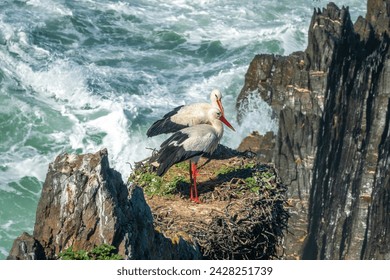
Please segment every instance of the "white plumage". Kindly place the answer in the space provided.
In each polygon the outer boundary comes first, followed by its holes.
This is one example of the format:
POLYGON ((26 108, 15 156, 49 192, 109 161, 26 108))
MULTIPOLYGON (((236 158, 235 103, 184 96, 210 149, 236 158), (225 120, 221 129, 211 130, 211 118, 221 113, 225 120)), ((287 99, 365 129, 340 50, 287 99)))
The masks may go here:
POLYGON ((176 132, 186 127, 189 127, 200 124, 206 124, 209 122, 208 111, 212 108, 218 108, 223 115, 224 111, 221 100, 222 99, 222 95, 220 91, 215 88, 210 94, 210 103, 198 103, 187 105, 180 106, 165 115, 164 115, 162 119, 158 120, 148 129, 147 134, 148 137, 156 136, 156 135, 176 132))

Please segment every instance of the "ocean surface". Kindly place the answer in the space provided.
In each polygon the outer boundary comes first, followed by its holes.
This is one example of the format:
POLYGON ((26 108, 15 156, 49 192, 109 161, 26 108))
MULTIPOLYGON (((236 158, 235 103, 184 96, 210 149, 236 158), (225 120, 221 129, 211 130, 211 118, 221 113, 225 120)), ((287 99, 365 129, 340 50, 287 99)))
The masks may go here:
MULTIPOLYGON (((135 0, 129 1, 85 0, 0 0, 0 259, 6 258, 15 238, 24 231, 32 233, 36 208, 49 163, 61 152, 85 153, 95 152, 104 147, 108 149, 111 166, 122 173, 124 180, 131 173, 130 164, 148 157, 152 148, 157 148, 165 136, 147 139, 145 132, 153 122, 176 106, 196 102, 207 102, 212 89, 217 88, 222 92, 226 117, 236 129, 235 133, 226 128, 222 143, 235 149, 244 137, 256 129, 260 134, 277 129, 277 121, 272 119, 269 107, 261 101, 252 102, 246 109, 247 113, 240 125, 236 121, 235 101, 244 83, 244 76, 251 60, 258 53, 289 54, 306 48, 308 29, 314 7, 324 7, 328 2, 315 0, 275 0, 271 1, 249 0, 135 0)), ((365 15, 366 0, 333 0, 339 6, 349 6, 353 21, 360 15, 365 15)))

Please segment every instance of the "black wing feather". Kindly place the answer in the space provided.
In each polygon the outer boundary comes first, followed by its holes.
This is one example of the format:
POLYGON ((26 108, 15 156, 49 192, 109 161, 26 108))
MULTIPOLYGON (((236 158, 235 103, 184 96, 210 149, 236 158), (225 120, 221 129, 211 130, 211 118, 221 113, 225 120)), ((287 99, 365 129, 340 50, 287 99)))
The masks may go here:
POLYGON ((157 135, 162 134, 172 133, 180 130, 188 126, 176 123, 171 121, 171 117, 177 114, 177 112, 185 105, 183 105, 173 109, 172 111, 164 115, 163 118, 153 123, 146 133, 148 137, 152 137, 157 135))

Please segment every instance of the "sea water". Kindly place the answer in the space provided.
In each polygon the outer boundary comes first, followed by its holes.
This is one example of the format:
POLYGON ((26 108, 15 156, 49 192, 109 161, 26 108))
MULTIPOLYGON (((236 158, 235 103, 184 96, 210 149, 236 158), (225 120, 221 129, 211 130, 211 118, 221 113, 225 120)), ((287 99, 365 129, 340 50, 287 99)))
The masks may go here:
MULTIPOLYGON (((221 143, 235 149, 244 137, 255 130, 263 134, 269 131, 277 131, 277 120, 273 119, 271 110, 265 103, 258 100, 251 103, 241 123, 237 124, 235 102, 244 82, 244 77, 250 62, 256 54, 267 53, 286 55, 306 48, 308 27, 314 8, 326 6, 327 2, 315 0, 242 0, 138 0, 118 1, 96 0, 0 0, 0 259, 6 259, 14 239, 24 231, 32 233, 37 205, 49 163, 62 152, 89 153, 107 147, 111 166, 122 173, 124 180, 131 173, 131 164, 149 156, 152 148, 157 148, 165 136, 147 138, 145 132, 153 122, 176 106, 197 102, 209 102, 209 92, 216 87, 222 92, 226 117, 238 131, 226 130, 221 143)), ((360 0, 333 0, 339 6, 349 6, 353 21, 360 15, 365 15, 366 3, 360 0)))

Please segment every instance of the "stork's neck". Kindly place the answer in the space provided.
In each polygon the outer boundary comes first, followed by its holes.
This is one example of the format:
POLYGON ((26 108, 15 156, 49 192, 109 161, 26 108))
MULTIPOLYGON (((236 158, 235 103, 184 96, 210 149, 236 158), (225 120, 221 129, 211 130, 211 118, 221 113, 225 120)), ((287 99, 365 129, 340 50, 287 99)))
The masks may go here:
POLYGON ((211 99, 211 106, 215 108, 219 109, 219 106, 217 102, 217 100, 215 97, 211 99))
POLYGON ((224 131, 223 123, 218 119, 213 119, 212 121, 211 119, 211 124, 215 130, 218 138, 221 139, 224 131))

